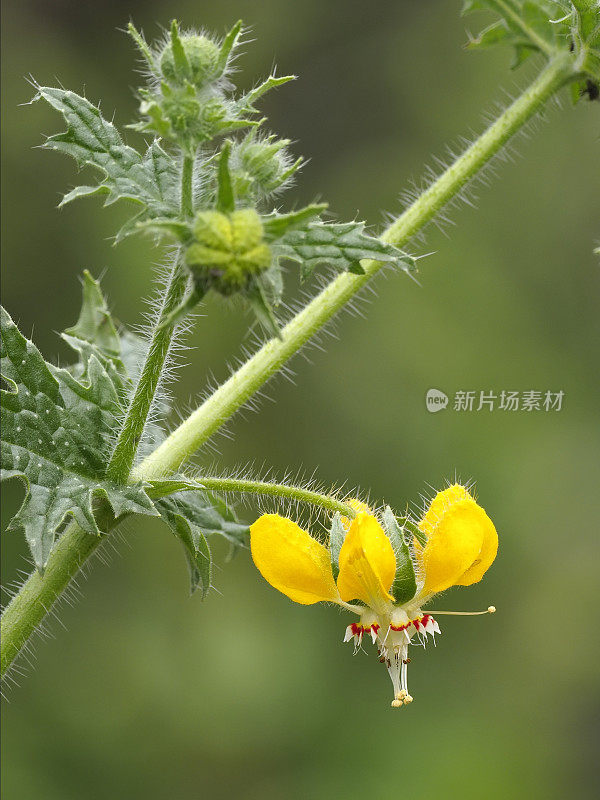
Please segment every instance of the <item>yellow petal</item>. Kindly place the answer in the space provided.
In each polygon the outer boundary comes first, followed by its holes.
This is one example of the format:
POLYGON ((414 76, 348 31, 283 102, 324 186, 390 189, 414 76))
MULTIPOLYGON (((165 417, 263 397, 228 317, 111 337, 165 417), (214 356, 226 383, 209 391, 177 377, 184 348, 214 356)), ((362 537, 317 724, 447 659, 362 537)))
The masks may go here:
POLYGON ((339 562, 338 590, 342 599, 347 602, 356 599, 360 599, 375 610, 389 604, 393 599, 389 592, 395 576, 396 568, 396 560, 391 543, 376 518, 362 511, 352 522, 340 551, 339 562))
POLYGON ((256 566, 267 582, 294 601, 306 605, 322 601, 339 600, 338 592, 333 578, 329 551, 294 522, 276 514, 264 514, 250 528, 250 540, 252 556, 256 566))
MULTIPOLYGON (((368 505, 362 501, 356 498, 351 498, 343 502, 352 508, 357 514, 361 512, 372 513, 368 505)), ((341 519, 342 524, 346 532, 349 530, 352 520, 346 516, 342 516, 341 519)))
POLYGON ((459 484, 455 484, 442 491, 438 492, 431 502, 427 511, 420 523, 419 527, 423 532, 429 536, 433 533, 449 507, 460 500, 472 499, 471 495, 465 487, 459 484))
POLYGON ((467 586, 480 581, 485 573, 494 561, 498 550, 498 535, 493 523, 486 513, 483 508, 476 504, 479 514, 479 523, 483 530, 483 543, 478 557, 457 583, 457 585, 467 586))
POLYGON ((425 580, 421 593, 425 595, 432 595, 455 585, 469 585, 480 580, 495 558, 498 546, 498 539, 495 527, 483 509, 478 505, 465 488, 459 485, 454 485, 436 495, 419 526, 428 537, 424 548, 415 540, 415 554, 425 580))

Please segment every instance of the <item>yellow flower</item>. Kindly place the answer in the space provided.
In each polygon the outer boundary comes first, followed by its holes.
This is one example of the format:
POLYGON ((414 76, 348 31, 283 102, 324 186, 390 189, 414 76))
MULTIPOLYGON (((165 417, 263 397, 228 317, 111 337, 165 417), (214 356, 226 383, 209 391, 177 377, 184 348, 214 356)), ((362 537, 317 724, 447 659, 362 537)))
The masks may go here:
MULTIPOLYGON (((346 501, 346 505, 353 509, 353 511, 357 514, 361 512, 371 513, 371 510, 367 504, 355 498, 352 498, 346 501)), ((346 532, 347 532, 351 524, 352 520, 345 516, 341 516, 341 522, 346 532)))
POLYGON ((457 484, 437 494, 418 525, 424 545, 415 538, 408 546, 403 532, 389 508, 383 518, 385 529, 377 517, 360 500, 347 503, 357 512, 353 520, 342 519, 344 538, 337 559, 334 552, 317 541, 293 521, 276 514, 263 514, 250 528, 251 553, 258 570, 271 585, 297 603, 308 605, 323 601, 335 603, 357 614, 360 620, 347 626, 344 641, 354 640, 355 650, 361 647, 363 637, 366 633, 377 647, 380 660, 386 664, 394 687, 393 706, 398 707, 412 702, 407 685, 408 648, 415 638, 421 645, 441 631, 433 616, 421 608, 433 595, 454 585, 468 585, 480 580, 495 558, 498 545, 498 538, 493 524, 465 487, 457 484), (335 581, 333 567, 340 568, 335 581))
POLYGON ((465 487, 455 484, 438 493, 431 503, 419 525, 420 530, 427 536, 424 548, 415 538, 414 547, 419 571, 425 580, 420 592, 423 597, 430 597, 454 585, 469 585, 479 581, 495 559, 498 547, 498 537, 495 527, 483 509, 478 505, 465 487))
POLYGON ((365 512, 360 512, 350 524, 339 555, 339 572, 337 584, 341 599, 347 602, 358 598, 374 610, 385 608, 395 600, 389 592, 395 577, 396 569, 396 559, 391 543, 376 518, 365 512))
POLYGON ((336 601, 339 597, 338 591, 333 578, 330 556, 328 550, 292 521, 275 514, 264 514, 251 527, 251 549, 254 562, 266 581, 296 602, 307 605, 326 600, 336 601))

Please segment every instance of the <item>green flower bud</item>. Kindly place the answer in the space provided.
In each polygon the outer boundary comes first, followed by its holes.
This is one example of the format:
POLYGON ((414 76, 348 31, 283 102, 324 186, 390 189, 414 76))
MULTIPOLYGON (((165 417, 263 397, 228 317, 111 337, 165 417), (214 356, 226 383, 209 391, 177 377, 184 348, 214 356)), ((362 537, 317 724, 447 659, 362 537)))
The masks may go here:
POLYGON ((193 231, 195 241, 186 250, 186 262, 197 279, 205 284, 207 288, 213 288, 226 295, 245 290, 252 277, 267 269, 271 264, 271 252, 263 237, 263 227, 260 217, 254 209, 242 209, 226 214, 216 211, 201 211, 196 215, 193 231))
POLYGON ((166 82, 173 85, 182 85, 186 80, 198 87, 204 86, 217 76, 220 52, 219 46, 206 36, 198 35, 183 35, 179 40, 185 56, 183 60, 186 64, 176 57, 173 48, 172 40, 165 46, 160 57, 160 69, 163 77, 166 82))
POLYGON ((237 196, 241 197, 251 194, 270 195, 285 184, 302 163, 302 159, 292 163, 287 147, 289 139, 277 140, 274 135, 266 138, 258 138, 253 131, 242 140, 234 145, 231 158, 231 170, 237 196))

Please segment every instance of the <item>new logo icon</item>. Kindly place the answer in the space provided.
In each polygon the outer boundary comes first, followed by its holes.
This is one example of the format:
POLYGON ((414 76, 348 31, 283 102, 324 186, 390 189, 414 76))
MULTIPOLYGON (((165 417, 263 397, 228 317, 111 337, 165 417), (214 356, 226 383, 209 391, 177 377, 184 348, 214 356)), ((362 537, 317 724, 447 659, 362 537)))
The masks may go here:
POLYGON ((432 388, 427 391, 426 396, 426 407, 429 412, 434 413, 446 408, 448 404, 448 396, 443 392, 437 389, 432 388))

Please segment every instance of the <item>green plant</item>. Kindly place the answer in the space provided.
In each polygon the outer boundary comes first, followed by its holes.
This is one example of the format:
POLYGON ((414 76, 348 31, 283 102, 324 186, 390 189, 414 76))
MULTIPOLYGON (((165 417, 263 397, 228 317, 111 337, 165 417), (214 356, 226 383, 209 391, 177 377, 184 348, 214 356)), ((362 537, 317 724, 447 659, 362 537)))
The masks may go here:
MULTIPOLYGON (((219 495, 232 491, 282 495, 353 519, 356 511, 346 498, 298 487, 183 473, 183 465, 249 398, 387 263, 410 275, 416 270, 415 259, 402 250, 557 92, 568 85, 574 98, 597 98, 600 79, 600 9, 597 2, 518 2, 514 0, 470 0, 465 11, 492 10, 500 17, 468 45, 475 48, 503 42, 515 47, 517 63, 538 52, 546 63, 531 85, 379 237, 368 234, 362 222, 331 222, 322 204, 283 213, 273 209, 302 164, 289 155, 289 142, 265 133, 256 106, 262 94, 292 79, 272 76, 247 94, 237 97, 230 82, 230 63, 243 31, 239 22, 222 41, 183 31, 174 21, 165 40, 152 47, 132 25, 129 29, 144 61, 148 82, 139 90, 140 120, 130 127, 154 138, 142 152, 125 144, 121 135, 90 101, 67 90, 37 86, 36 99, 46 101, 66 119, 67 131, 49 138, 43 146, 73 156, 79 165, 97 168, 98 182, 69 191, 61 203, 100 193, 108 204, 124 198, 135 203, 138 213, 116 233, 116 242, 139 232, 174 245, 170 274, 148 342, 114 324, 97 282, 85 273, 83 304, 77 323, 62 334, 76 355, 76 363, 64 369, 45 362, 36 347, 21 334, 5 311, 2 316, 2 373, 9 387, 2 395, 2 477, 19 477, 26 483, 28 495, 10 527, 23 528, 37 568, 11 600, 2 617, 2 671, 3 675, 81 565, 118 523, 131 514, 160 515, 183 546, 190 568, 192 590, 206 594, 211 584, 211 557, 207 536, 222 534, 236 547, 246 543, 248 528, 219 495), (174 336, 209 291, 239 299, 251 309, 268 338, 262 347, 170 435, 165 435, 166 408, 160 390, 174 336), (276 311, 283 293, 282 262, 298 263, 303 280, 321 263, 340 273, 298 314, 280 328, 276 311)), ((421 531, 417 520, 399 518, 402 542, 412 550, 403 567, 414 574, 414 540, 421 531)))

